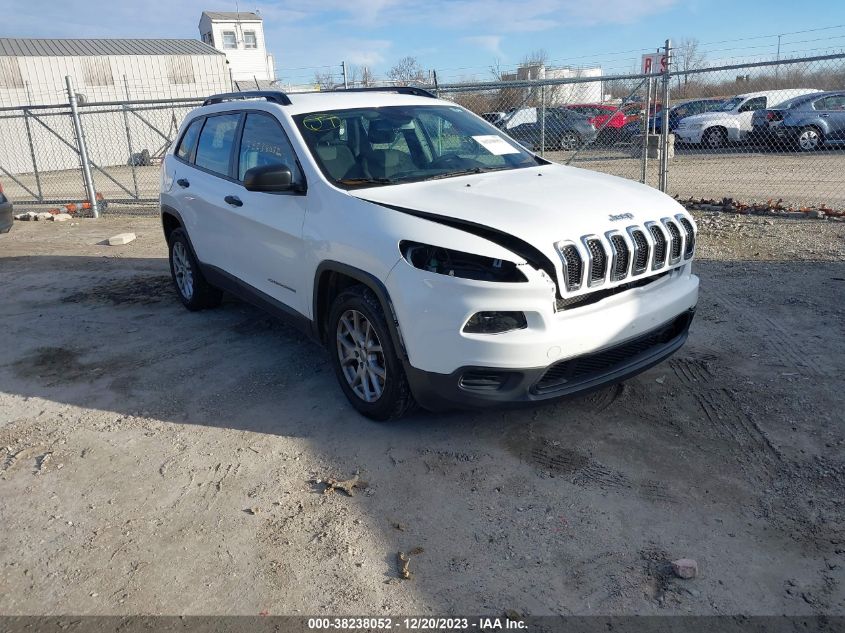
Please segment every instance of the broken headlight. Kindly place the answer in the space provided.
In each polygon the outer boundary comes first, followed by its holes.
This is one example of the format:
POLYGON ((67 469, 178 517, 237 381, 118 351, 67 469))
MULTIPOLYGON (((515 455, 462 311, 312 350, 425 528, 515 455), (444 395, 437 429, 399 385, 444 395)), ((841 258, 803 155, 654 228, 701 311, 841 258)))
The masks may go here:
POLYGON ((467 279, 496 282, 527 282, 526 278, 513 262, 463 252, 410 241, 402 241, 399 245, 402 255, 413 267, 435 273, 467 279))

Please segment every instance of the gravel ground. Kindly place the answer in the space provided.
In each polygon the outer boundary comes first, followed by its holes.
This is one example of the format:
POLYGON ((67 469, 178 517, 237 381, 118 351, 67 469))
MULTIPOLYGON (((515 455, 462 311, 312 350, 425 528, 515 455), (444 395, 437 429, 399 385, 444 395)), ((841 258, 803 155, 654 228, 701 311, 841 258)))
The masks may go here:
POLYGON ((233 299, 211 312, 187 313, 171 290, 161 233, 155 218, 89 220, 75 223, 18 223, 0 242, 0 513, 0 614, 297 614, 500 613, 512 609, 524 614, 845 614, 845 512, 841 503, 845 480, 843 291, 845 286, 845 223, 700 214, 701 299, 689 342, 676 356, 634 379, 594 394, 532 409, 417 415, 398 423, 380 426, 352 412, 337 386, 324 352, 286 326, 233 299), (358 473, 368 483, 353 496, 323 493, 322 479, 358 473), (697 560, 700 574, 693 581, 674 578, 668 562, 683 556, 697 560), (411 580, 399 579, 397 551, 424 550, 410 559, 411 580), (139 239, 124 247, 101 246, 104 237, 133 230, 139 239))

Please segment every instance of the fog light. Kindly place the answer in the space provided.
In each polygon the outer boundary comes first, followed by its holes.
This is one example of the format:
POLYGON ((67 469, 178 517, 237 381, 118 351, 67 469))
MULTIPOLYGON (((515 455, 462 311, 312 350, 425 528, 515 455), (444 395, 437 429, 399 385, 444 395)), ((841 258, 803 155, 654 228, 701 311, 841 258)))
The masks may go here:
POLYGON ((473 315, 467 322, 462 331, 468 333, 473 333, 492 334, 527 328, 527 321, 524 312, 480 312, 473 315))

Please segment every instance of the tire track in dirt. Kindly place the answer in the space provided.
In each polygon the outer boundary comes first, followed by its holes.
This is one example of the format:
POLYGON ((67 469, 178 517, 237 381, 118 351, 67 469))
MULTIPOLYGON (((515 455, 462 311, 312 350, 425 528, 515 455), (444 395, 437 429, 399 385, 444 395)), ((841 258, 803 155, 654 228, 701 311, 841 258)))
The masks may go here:
POLYGON ((778 323, 769 317, 757 314, 753 307, 743 307, 733 299, 724 294, 716 292, 716 300, 745 321, 753 326, 758 330, 765 333, 766 349, 772 352, 775 357, 786 365, 794 368, 802 375, 812 377, 820 377, 824 375, 823 369, 811 358, 792 340, 793 336, 778 323))

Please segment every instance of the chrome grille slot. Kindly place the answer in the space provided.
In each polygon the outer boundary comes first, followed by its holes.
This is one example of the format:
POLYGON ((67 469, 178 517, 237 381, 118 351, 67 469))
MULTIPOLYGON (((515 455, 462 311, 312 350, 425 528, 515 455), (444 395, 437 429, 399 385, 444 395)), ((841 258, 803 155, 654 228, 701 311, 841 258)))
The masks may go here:
POLYGON ((642 274, 646 269, 648 262, 650 247, 644 233, 639 228, 629 228, 629 234, 634 246, 632 271, 632 275, 642 274))
POLYGON ((611 274, 611 281, 616 281, 626 278, 630 262, 630 251, 626 242, 622 235, 617 233, 612 233, 607 235, 611 248, 612 255, 611 274))
POLYGON ((669 253, 669 263, 674 264, 680 261, 683 245, 683 239, 676 223, 665 217, 662 221, 664 225, 669 233, 671 239, 669 253))
POLYGON ((656 270, 661 268, 666 264, 667 246, 667 241, 662 229, 655 222, 651 222, 646 225, 650 232, 654 243, 654 255, 652 269, 656 270))
POLYGON ((693 254, 695 246, 695 232, 691 222, 686 218, 680 215, 679 214, 676 218, 683 228, 685 235, 684 259, 690 259, 693 254))
POLYGON ((580 289, 583 271, 583 262, 580 254, 577 248, 574 244, 565 244, 558 246, 564 268, 564 277, 567 291, 572 291, 580 289))
POLYGON ((607 255, 602 244, 601 240, 596 237, 586 237, 584 241, 589 257, 588 285, 592 287, 600 285, 604 282, 607 271, 607 255))

